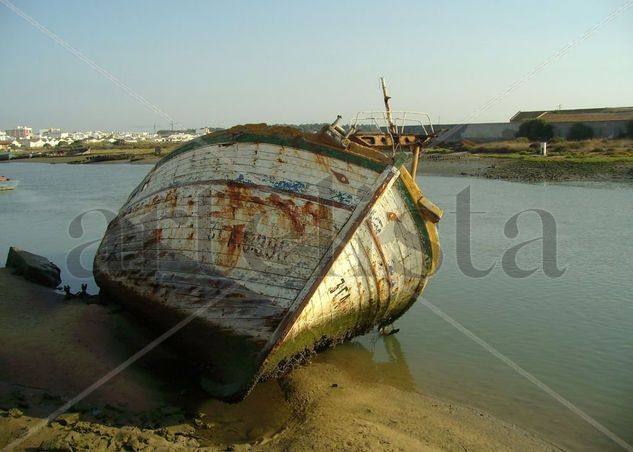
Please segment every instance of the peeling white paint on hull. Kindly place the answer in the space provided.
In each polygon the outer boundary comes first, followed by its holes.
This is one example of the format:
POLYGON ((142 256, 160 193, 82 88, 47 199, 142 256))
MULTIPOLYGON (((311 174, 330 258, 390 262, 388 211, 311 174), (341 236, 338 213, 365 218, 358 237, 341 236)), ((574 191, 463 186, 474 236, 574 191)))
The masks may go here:
POLYGON ((402 314, 421 291, 437 263, 439 248, 436 226, 417 206, 422 195, 406 170, 370 148, 345 149, 316 135, 304 135, 293 129, 261 126, 245 126, 210 135, 186 144, 159 162, 135 191, 108 228, 95 259, 95 278, 102 289, 155 329, 164 330, 208 305, 194 320, 174 336, 175 344, 204 367, 206 387, 215 396, 229 401, 243 398, 258 380, 287 371, 293 357, 389 323, 402 314))

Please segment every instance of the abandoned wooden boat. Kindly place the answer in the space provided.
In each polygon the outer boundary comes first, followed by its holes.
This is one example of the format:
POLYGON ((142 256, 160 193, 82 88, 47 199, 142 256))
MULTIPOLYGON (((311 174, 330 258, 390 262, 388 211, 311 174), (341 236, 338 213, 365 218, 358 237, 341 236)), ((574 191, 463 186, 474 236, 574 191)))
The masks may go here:
POLYGON ((443 213, 423 195, 405 164, 433 134, 408 134, 395 127, 369 133, 340 127, 337 122, 314 135, 285 126, 245 125, 214 133, 186 143, 159 161, 134 191, 109 226, 96 255, 94 268, 97 284, 153 328, 172 336, 176 345, 204 368, 204 387, 216 398, 231 401, 243 399, 258 381, 283 374, 304 357, 321 348, 392 323, 412 305, 437 267, 440 253, 436 223, 443 213))

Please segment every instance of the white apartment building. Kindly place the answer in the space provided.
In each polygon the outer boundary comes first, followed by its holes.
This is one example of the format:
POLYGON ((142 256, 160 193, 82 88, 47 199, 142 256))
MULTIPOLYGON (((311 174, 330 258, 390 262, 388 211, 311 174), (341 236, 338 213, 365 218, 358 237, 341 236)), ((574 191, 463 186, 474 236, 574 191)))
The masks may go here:
POLYGON ((70 135, 66 132, 65 132, 58 128, 47 128, 45 129, 40 129, 39 133, 40 137, 44 138, 55 139, 59 140, 62 139, 66 138, 70 135))
POLYGON ((10 129, 6 130, 6 134, 11 137, 17 139, 21 139, 28 138, 32 136, 32 130, 30 127, 22 126, 18 126, 14 129, 10 129))
POLYGON ((20 143, 21 147, 26 148, 40 148, 44 146, 47 142, 43 140, 40 138, 36 139, 24 139, 20 140, 20 143))

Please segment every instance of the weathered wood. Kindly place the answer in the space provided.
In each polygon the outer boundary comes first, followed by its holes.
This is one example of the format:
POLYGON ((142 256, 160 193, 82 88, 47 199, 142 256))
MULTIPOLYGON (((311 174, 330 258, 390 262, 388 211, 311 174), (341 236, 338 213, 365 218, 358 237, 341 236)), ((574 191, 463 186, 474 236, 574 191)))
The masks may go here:
POLYGON ((186 144, 157 164, 134 192, 109 226, 95 258, 95 279, 102 288, 155 328, 167 329, 183 318, 197 312, 197 318, 174 337, 185 352, 205 366, 207 390, 221 399, 242 399, 258 379, 276 374, 294 356, 390 322, 405 311, 422 288, 439 254, 436 228, 416 205, 419 198, 414 182, 401 180, 406 169, 392 166, 391 160, 353 142, 347 147, 320 143, 318 137, 294 131, 283 137, 277 129, 257 125, 255 133, 218 133, 193 144, 186 144), (361 158, 367 149, 366 161, 361 158))

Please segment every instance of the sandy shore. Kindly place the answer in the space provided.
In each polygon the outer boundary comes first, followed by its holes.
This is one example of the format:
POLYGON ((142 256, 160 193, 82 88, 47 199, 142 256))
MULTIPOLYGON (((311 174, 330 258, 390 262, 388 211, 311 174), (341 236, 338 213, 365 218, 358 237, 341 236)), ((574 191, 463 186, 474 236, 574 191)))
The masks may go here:
POLYGON ((376 370, 375 363, 361 352, 351 354, 357 365, 368 367, 362 379, 345 369, 349 363, 327 360, 327 353, 316 358, 314 362, 282 379, 260 383, 244 402, 231 405, 212 400, 199 389, 196 372, 165 344, 158 347, 74 406, 50 425, 30 433, 47 416, 150 342, 155 336, 117 306, 98 298, 65 300, 58 292, 28 283, 7 269, 0 269, 0 405, 0 448, 24 437, 17 449, 74 450, 82 448, 144 450, 159 448, 260 449, 327 450, 344 447, 349 450, 558 450, 553 446, 533 435, 482 412, 415 392, 412 382, 385 382, 386 371, 376 370))

